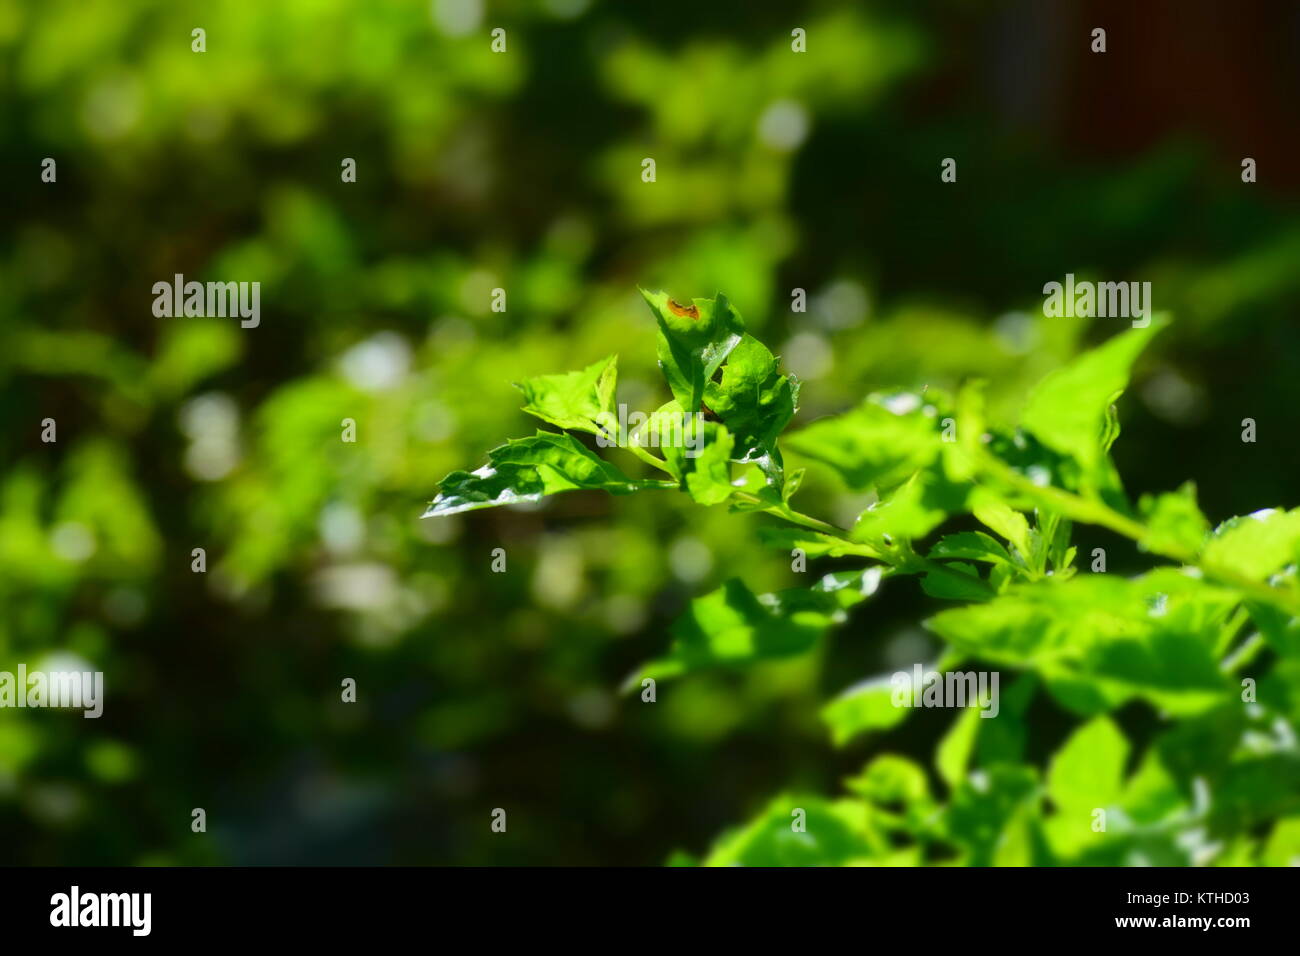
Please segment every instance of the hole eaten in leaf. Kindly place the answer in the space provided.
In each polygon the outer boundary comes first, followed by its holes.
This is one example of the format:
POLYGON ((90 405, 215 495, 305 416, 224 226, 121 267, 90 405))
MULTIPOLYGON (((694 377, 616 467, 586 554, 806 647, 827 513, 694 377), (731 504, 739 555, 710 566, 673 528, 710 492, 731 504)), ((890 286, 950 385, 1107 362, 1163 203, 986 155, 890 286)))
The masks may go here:
POLYGON ((697 321, 700 317, 698 307, 693 304, 688 306, 679 304, 674 300, 670 298, 667 303, 669 308, 675 315, 687 317, 697 321))

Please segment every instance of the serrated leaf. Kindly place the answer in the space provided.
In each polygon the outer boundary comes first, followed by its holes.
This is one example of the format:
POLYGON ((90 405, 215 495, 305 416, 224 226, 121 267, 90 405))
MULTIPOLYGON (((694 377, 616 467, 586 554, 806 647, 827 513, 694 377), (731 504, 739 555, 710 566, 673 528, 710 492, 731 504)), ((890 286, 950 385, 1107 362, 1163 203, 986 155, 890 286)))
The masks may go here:
POLYGON ((1210 530, 1209 522, 1201 512, 1196 502, 1195 485, 1188 482, 1176 491, 1155 496, 1145 495, 1139 500, 1139 512, 1148 531, 1141 543, 1148 550, 1163 554, 1198 555, 1210 530))
POLYGON ((1229 519, 1217 528, 1204 548, 1203 560, 1206 564, 1230 569, 1253 579, 1262 579, 1281 569, 1284 565, 1300 560, 1300 508, 1292 510, 1265 509, 1243 517, 1229 519))
POLYGON ((938 458, 942 442, 940 422, 925 412, 925 404, 919 396, 905 394, 892 396, 871 396, 859 406, 838 416, 817 421, 785 438, 787 447, 834 469, 852 490, 863 491, 875 488, 883 493, 897 486, 938 458))
POLYGON ((968 488, 947 481, 937 469, 917 474, 861 513, 850 532, 851 539, 871 544, 882 550, 902 543, 922 539, 950 516, 964 509, 968 488))
POLYGON ((694 299, 690 305, 680 304, 662 292, 652 293, 642 288, 641 293, 655 315, 658 325, 658 356, 661 369, 676 401, 689 413, 700 410, 706 386, 744 336, 744 322, 721 292, 714 299, 694 299))
POLYGON ((972 512, 979 521, 1009 541, 1021 555, 1026 557, 1033 552, 1029 524, 1024 514, 1014 509, 985 489, 977 489, 971 496, 971 504, 972 512))
POLYGON ((488 463, 474 472, 454 471, 441 480, 441 491, 422 516, 444 516, 477 509, 539 500, 546 496, 571 490, 601 490, 616 494, 625 494, 641 490, 676 487, 673 482, 632 480, 612 465, 601 459, 570 435, 539 432, 534 437, 512 440, 490 451, 488 463))
POLYGON ((930 551, 928 557, 932 559, 961 559, 986 562, 995 564, 1000 563, 1014 564, 1014 560, 1004 546, 987 534, 978 532, 962 532, 945 536, 938 541, 930 551))
POLYGON ((538 376, 516 384, 525 397, 524 411, 558 427, 598 434, 602 425, 610 430, 611 415, 616 430, 614 407, 617 376, 617 356, 612 355, 580 371, 538 376))
POLYGON ((844 622, 846 609, 874 594, 883 575, 880 567, 827 574, 811 588, 793 588, 770 594, 756 595, 738 579, 728 580, 723 586, 691 602, 689 609, 675 621, 671 629, 673 643, 668 656, 643 666, 624 685, 631 688, 644 677, 661 679, 710 668, 795 656, 809 651, 832 625, 844 622))
POLYGON ((1152 336, 1165 324, 1157 320, 1142 328, 1130 328, 1050 374, 1031 391, 1022 414, 1022 425, 1046 446, 1076 459, 1086 474, 1096 476, 1118 424, 1108 418, 1109 409, 1127 386, 1131 366, 1152 336))
POLYGON ((1074 677, 1112 688, 1139 693, 1169 710, 1203 710, 1221 700, 1228 687, 1212 653, 1222 624, 1237 604, 1237 594, 1175 571, 1163 571, 1128 580, 1102 574, 1013 586, 989 602, 942 612, 926 622, 927 627, 959 649, 990 660, 1036 669, 1053 677, 1074 677))
POLYGON ((721 381, 707 380, 705 387, 705 407, 724 424, 736 439, 734 455, 738 462, 757 462, 773 484, 780 487, 783 482, 783 465, 776 441, 797 409, 798 383, 794 377, 780 374, 775 356, 758 340, 747 333, 730 353, 721 369, 721 381))
POLYGON ((670 676, 710 667, 792 656, 807 652, 832 623, 832 616, 823 605, 794 602, 779 595, 756 595, 737 579, 731 579, 718 589, 692 601, 689 609, 672 626, 673 644, 668 658, 645 668, 646 677, 670 676))
POLYGON ((759 528, 759 539, 766 545, 787 550, 801 549, 807 558, 858 556, 883 559, 883 553, 867 544, 849 542, 833 536, 797 527, 783 526, 773 526, 759 528))
POLYGON ((707 506, 724 503, 735 490, 731 483, 731 463, 734 441, 732 435, 724 426, 692 417, 685 429, 688 445, 684 448, 669 447, 663 451, 675 473, 681 475, 682 485, 696 503, 707 506))

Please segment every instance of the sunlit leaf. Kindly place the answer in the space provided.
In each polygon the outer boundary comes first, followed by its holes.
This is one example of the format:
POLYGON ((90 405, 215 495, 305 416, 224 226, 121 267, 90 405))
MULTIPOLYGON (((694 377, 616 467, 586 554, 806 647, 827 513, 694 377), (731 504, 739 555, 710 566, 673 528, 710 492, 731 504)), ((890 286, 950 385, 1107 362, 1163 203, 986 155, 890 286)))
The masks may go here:
POLYGON ((595 434, 611 420, 604 417, 616 415, 614 406, 617 377, 617 356, 610 356, 579 371, 534 377, 516 385, 525 397, 524 411, 561 428, 579 430, 595 434))
POLYGON ((1139 503, 1139 511, 1149 532, 1142 542, 1148 549, 1160 553, 1195 555, 1199 554, 1209 530, 1209 524, 1197 505, 1194 484, 1188 483, 1175 492, 1143 497, 1139 503))
POLYGON ((1059 452, 1073 456, 1088 474, 1099 468, 1113 435, 1114 424, 1107 425, 1109 408, 1127 386, 1131 365, 1153 335, 1163 327, 1163 321, 1153 320, 1144 328, 1130 328, 1049 375, 1030 393, 1022 414, 1022 425, 1044 444, 1059 452))
POLYGON ((706 385, 744 337, 744 323, 721 292, 714 299, 695 299, 689 304, 678 303, 665 293, 642 290, 642 294, 655 316, 658 324, 658 354, 660 366, 676 401, 690 414, 701 409, 706 385))
POLYGON ((873 396, 854 409, 832 418, 823 419, 787 436, 786 445, 801 455, 829 466, 839 474, 851 489, 859 491, 875 488, 883 492, 893 488, 936 459, 941 449, 941 425, 932 414, 927 414, 922 397, 908 394, 891 396, 873 396))
POLYGON ((1207 564, 1229 568, 1248 577, 1261 579, 1280 569, 1283 565, 1300 560, 1300 508, 1289 511, 1267 509, 1242 517, 1230 519, 1217 528, 1205 546, 1203 557, 1207 564))
POLYGON ((443 479, 440 492, 425 512, 425 517, 450 515, 470 510, 539 500, 547 495, 576 490, 601 490, 616 494, 625 494, 641 490, 676 487, 674 482, 632 480, 567 434, 538 432, 534 437, 510 441, 489 452, 489 462, 473 473, 456 470, 443 479))

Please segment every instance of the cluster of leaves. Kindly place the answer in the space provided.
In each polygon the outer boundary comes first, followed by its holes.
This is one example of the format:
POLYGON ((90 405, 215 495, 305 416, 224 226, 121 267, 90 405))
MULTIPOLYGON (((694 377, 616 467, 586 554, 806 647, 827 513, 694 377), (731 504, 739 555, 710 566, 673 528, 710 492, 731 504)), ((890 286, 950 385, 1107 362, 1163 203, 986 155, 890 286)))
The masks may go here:
MULTIPOLYGON (((658 358, 673 397, 630 436, 626 450, 669 477, 631 478, 571 435, 544 431, 493 450, 485 468, 448 475, 426 515, 443 515, 587 488, 619 493, 678 488, 701 505, 762 512, 783 522, 762 531, 765 542, 799 557, 854 559, 855 568, 828 572, 810 587, 757 595, 737 579, 695 600, 673 627, 671 650, 633 675, 630 686, 714 667, 803 654, 891 578, 915 575, 926 595, 954 604, 924 623, 947 647, 936 669, 993 668, 1004 678, 999 713, 987 721, 974 706, 961 712, 935 751, 933 773, 902 755, 879 755, 847 783, 847 798, 782 795, 754 822, 722 838, 704 862, 726 864, 877 864, 1282 863, 1300 853, 1300 760, 1295 737, 1300 669, 1300 511, 1266 510, 1210 528, 1190 485, 1130 504, 1108 452, 1119 432, 1116 405, 1137 355, 1165 322, 1127 330, 1044 378, 1028 395, 1016 423, 988 421, 979 381, 950 394, 875 394, 844 414, 820 420, 786 437, 786 447, 873 500, 847 531, 793 509, 804 470, 787 471, 778 440, 797 409, 799 387, 722 295, 683 306, 662 294, 643 293, 658 322, 658 358), (1074 523, 1096 525, 1133 540, 1143 552, 1174 562, 1133 578, 1075 566, 1074 523), (1025 761, 1029 708, 1041 694, 1082 720, 1042 770, 1025 761), (703 411, 703 444, 693 458, 670 446, 658 457, 649 451, 657 421, 703 411), (1159 729, 1137 754, 1115 713, 1136 703, 1154 714, 1159 729), (962 517, 974 528, 931 537, 944 525, 962 517), (790 826, 795 807, 807 814, 806 830, 790 826)), ((522 383, 527 412, 564 430, 598 435, 617 398, 613 356, 580 371, 522 383)), ((822 715, 836 744, 885 731, 907 718, 887 674, 856 685, 826 705, 822 715)))

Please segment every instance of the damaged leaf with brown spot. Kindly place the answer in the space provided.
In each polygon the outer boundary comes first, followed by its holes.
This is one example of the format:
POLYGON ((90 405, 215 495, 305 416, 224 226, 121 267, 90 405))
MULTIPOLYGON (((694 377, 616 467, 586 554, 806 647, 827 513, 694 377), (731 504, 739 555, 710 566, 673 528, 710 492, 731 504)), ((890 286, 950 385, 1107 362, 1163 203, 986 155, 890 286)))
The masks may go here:
POLYGON ((663 292, 652 292, 642 289, 642 294, 657 319, 658 329, 657 351, 660 366, 674 397, 689 415, 700 410, 707 383, 742 339, 745 331, 743 321, 724 295, 720 293, 713 299, 694 299, 691 306, 681 305, 663 292))

